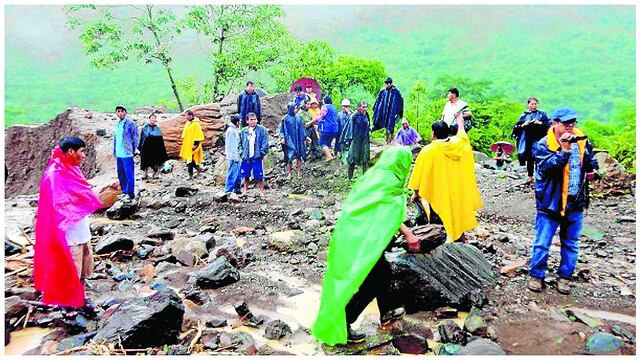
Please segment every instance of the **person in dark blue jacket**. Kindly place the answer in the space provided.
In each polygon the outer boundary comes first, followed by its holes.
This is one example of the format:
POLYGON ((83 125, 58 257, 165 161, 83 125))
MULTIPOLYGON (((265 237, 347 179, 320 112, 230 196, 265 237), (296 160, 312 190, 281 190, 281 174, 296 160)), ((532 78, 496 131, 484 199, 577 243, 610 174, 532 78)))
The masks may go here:
POLYGON ((320 145, 325 155, 325 161, 329 161, 335 159, 331 152, 332 143, 334 140, 337 144, 340 133, 339 134, 338 112, 336 108, 332 103, 332 99, 327 95, 324 99, 324 104, 317 119, 318 126, 320 134, 320 145))
POLYGON ((393 85, 393 81, 391 77, 388 77, 385 81, 385 87, 379 93, 373 107, 373 131, 380 129, 386 129, 386 136, 387 144, 392 144, 394 137, 394 130, 399 118, 403 118, 403 110, 404 102, 399 90, 393 85))
POLYGON ((245 90, 239 95, 237 103, 237 112, 241 117, 241 126, 243 127, 247 126, 247 117, 250 112, 256 114, 257 119, 257 123, 260 124, 261 120, 261 107, 259 95, 255 91, 255 87, 253 81, 247 81, 245 90))
POLYGON ((527 101, 527 109, 519 118, 512 131, 511 137, 517 139, 518 160, 521 166, 526 165, 529 178, 529 182, 533 183, 534 160, 532 150, 533 144, 545 136, 551 123, 547 115, 544 111, 538 109, 538 99, 534 97, 530 97, 527 101))
POLYGON ((594 157, 592 148, 583 132, 575 127, 578 115, 571 107, 560 107, 551 114, 552 125, 547 132, 547 135, 533 145, 533 154, 536 162, 535 183, 535 192, 537 212, 535 223, 535 238, 532 251, 529 271, 530 279, 527 286, 532 291, 537 292, 542 291, 552 239, 558 228, 560 228, 561 254, 561 262, 558 270, 557 289, 562 295, 571 293, 570 279, 575 269, 579 252, 579 244, 578 240, 582 230, 583 218, 583 210, 589 206, 588 182, 598 175, 594 172, 599 168, 594 157))
POLYGON ((258 183, 261 195, 264 193, 264 189, 263 158, 267 155, 269 148, 267 129, 262 126, 257 124, 257 116, 253 113, 248 113, 247 118, 248 126, 243 129, 240 133, 241 155, 241 161, 240 177, 244 179, 243 188, 243 194, 248 191, 249 178, 253 175, 253 179, 258 183))

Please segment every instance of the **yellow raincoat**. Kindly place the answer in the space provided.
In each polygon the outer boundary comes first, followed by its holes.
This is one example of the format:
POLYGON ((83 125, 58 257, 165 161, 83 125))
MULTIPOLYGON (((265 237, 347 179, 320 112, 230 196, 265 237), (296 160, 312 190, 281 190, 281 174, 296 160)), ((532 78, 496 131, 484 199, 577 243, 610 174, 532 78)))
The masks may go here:
POLYGON ((474 157, 467 133, 459 133, 455 136, 451 137, 446 141, 436 140, 422 149, 417 158, 408 186, 412 190, 417 190, 420 197, 426 200, 433 209, 441 218, 450 242, 459 239, 464 232, 476 228, 478 223, 474 212, 483 207, 476 181, 474 157))
POLYGON ((202 162, 203 156, 203 151, 202 144, 204 140, 204 134, 201 127, 199 118, 195 118, 191 121, 186 122, 182 132, 182 139, 183 139, 180 152, 180 157, 189 163, 193 160, 197 166, 202 162), (195 151, 191 151, 195 141, 199 141, 200 142, 195 151))

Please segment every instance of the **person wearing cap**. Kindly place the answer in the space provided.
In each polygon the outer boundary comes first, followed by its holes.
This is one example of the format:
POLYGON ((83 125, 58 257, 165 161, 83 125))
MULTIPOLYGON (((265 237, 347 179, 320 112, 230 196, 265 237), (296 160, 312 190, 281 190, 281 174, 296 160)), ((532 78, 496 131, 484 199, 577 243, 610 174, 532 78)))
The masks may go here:
POLYGON ((343 134, 344 130, 347 123, 352 114, 350 107, 351 104, 349 99, 343 99, 341 103, 342 109, 338 114, 338 134, 339 134, 335 147, 335 152, 338 157, 342 157, 341 156, 343 149, 343 141, 344 143, 343 134))
POLYGON ((406 119, 402 119, 402 127, 398 131, 396 135, 395 140, 396 144, 406 146, 412 146, 418 143, 422 139, 416 130, 412 127, 410 127, 408 122, 406 119))
POLYGON ((115 109, 116 115, 119 120, 115 125, 113 147, 113 154, 116 159, 116 163, 118 178, 122 193, 119 198, 125 201, 130 201, 135 198, 135 176, 134 155, 138 153, 138 146, 139 138, 137 128, 134 122, 128 117, 126 108, 122 105, 117 105, 115 109))
POLYGON ((379 93, 373 107, 373 131, 380 129, 386 129, 386 139, 388 145, 393 141, 393 133, 398 119, 403 117, 403 110, 404 102, 400 92, 393 84, 392 78, 388 77, 385 81, 385 86, 379 93))
POLYGON ((543 138, 546 134, 551 123, 547 115, 544 111, 538 109, 538 99, 534 97, 530 97, 527 101, 527 108, 519 118, 512 131, 511 138, 517 138, 518 159, 521 167, 526 165, 530 183, 534 183, 533 175, 535 163, 532 152, 533 144, 543 138))
POLYGON ((332 103, 331 97, 327 95, 324 99, 324 104, 322 107, 320 112, 315 120, 318 125, 320 136, 320 145, 325 155, 325 161, 330 161, 334 159, 334 157, 331 152, 332 142, 335 141, 337 145, 339 135, 338 112, 336 108, 332 103))
POLYGON ((535 235, 530 262, 528 289, 535 292, 542 291, 547 270, 547 262, 552 241, 558 227, 561 245, 561 260, 557 272, 557 291, 562 294, 570 294, 571 290, 570 279, 575 269, 579 253, 579 238, 582 232, 583 212, 589 205, 588 181, 595 178, 598 165, 593 155, 592 148, 584 133, 575 127, 578 116, 575 110, 569 107, 560 107, 551 114, 552 126, 547 130, 547 135, 533 145, 533 155, 536 163, 535 180, 535 192, 537 212, 535 222, 535 235))
POLYGON ((456 118, 458 114, 462 114, 463 119, 467 120, 472 118, 472 114, 469 108, 467 103, 459 98, 460 94, 458 89, 452 86, 447 92, 446 96, 448 100, 445 105, 441 114, 440 120, 444 121, 450 128, 450 135, 457 135, 457 129, 456 118))
POLYGON ((225 153, 228 163, 228 167, 225 185, 225 192, 229 193, 231 192, 240 193, 240 179, 239 175, 241 163, 239 130, 240 122, 240 115, 234 114, 236 115, 232 115, 225 134, 225 153))
POLYGON ((186 122, 181 135, 182 141, 180 153, 180 157, 187 162, 187 167, 189 176, 189 180, 193 178, 193 170, 196 169, 198 173, 205 171, 199 165, 203 159, 203 147, 204 135, 199 118, 195 117, 193 112, 190 110, 186 110, 184 114, 187 121, 186 122))
POLYGON ((307 84, 305 88, 305 95, 308 97, 309 101, 314 99, 318 100, 317 94, 313 92, 313 87, 311 84, 307 84))
POLYGON ((261 120, 261 105, 259 95, 255 91, 255 84, 251 81, 247 81, 245 90, 239 95, 237 102, 237 112, 241 117, 241 123, 242 127, 247 126, 247 117, 249 113, 255 113, 257 117, 258 125, 261 120))
POLYGON ((295 93, 295 95, 292 101, 295 105, 296 109, 299 109, 302 103, 302 102, 311 100, 310 96, 304 93, 301 85, 297 85, 294 89, 295 93))
POLYGON ((358 109, 351 117, 345 129, 344 134, 345 151, 347 151, 348 175, 348 180, 352 179, 354 171, 356 165, 362 165, 363 175, 366 171, 370 158, 370 119, 367 110, 368 104, 362 100, 358 105, 358 109))

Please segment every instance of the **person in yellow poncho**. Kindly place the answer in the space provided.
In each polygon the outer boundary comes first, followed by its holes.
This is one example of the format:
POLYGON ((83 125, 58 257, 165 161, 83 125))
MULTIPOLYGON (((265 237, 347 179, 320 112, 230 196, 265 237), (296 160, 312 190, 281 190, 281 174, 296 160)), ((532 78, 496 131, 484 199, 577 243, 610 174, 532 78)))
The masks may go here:
POLYGON ((202 162, 203 156, 203 150, 202 143, 204 140, 204 134, 201 127, 200 120, 196 118, 191 110, 188 110, 184 113, 187 120, 183 129, 181 138, 183 139, 180 152, 180 157, 187 162, 189 178, 193 178, 193 172, 194 168, 199 172, 205 171, 198 166, 202 162))
POLYGON ((432 125, 432 142, 421 150, 418 156, 408 185, 409 189, 414 190, 411 200, 416 201, 422 198, 428 202, 431 208, 441 219, 450 242, 460 240, 465 243, 464 232, 476 228, 478 223, 474 212, 483 207, 476 181, 474 158, 473 153, 468 136, 465 131, 462 114, 457 114, 456 119, 459 128, 456 136, 448 137, 448 125, 442 121, 438 121, 432 125))

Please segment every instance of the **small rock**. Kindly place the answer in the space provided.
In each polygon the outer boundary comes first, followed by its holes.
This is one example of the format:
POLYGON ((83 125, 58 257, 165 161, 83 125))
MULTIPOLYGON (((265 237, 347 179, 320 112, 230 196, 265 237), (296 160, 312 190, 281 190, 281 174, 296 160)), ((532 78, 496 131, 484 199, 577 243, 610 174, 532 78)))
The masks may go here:
POLYGON ((206 322, 206 326, 214 328, 224 327, 227 326, 227 320, 225 319, 219 319, 215 318, 206 322))
POLYGON ((477 338, 469 343, 461 349, 458 355, 506 355, 506 353, 499 345, 492 341, 487 339, 481 338, 477 338))
POLYGON ((287 335, 292 333, 291 329, 288 324, 280 320, 275 320, 266 324, 264 335, 265 338, 272 340, 278 340, 282 338, 287 335))
POLYGON ((500 273, 508 277, 512 277, 516 275, 520 269, 522 269, 527 266, 528 260, 529 259, 521 259, 516 261, 505 264, 500 270, 500 273))
POLYGON ((465 335, 461 328, 452 320, 446 320, 438 326, 438 330, 440 335, 441 341, 444 343, 463 343, 465 339, 465 335))
POLYGON ((196 194, 199 190, 195 188, 185 187, 177 187, 175 191, 175 196, 180 197, 186 197, 191 196, 196 194))
POLYGON ((298 230, 288 230, 286 231, 276 232, 269 235, 268 240, 268 245, 273 248, 280 251, 285 252, 289 252, 297 250, 301 248, 304 244, 303 240, 305 236, 303 232, 298 230))
POLYGON ((177 261, 185 266, 189 267, 193 267, 196 261, 196 258, 194 254, 188 251, 182 250, 181 250, 175 255, 177 260, 177 261))
POLYGON ((591 355, 604 354, 613 352, 619 349, 624 346, 624 342, 615 336, 611 334, 602 332, 598 332, 593 335, 588 339, 584 352, 591 355))
POLYGON ((429 347, 425 338, 417 334, 411 333, 398 335, 393 338, 393 344, 401 353, 410 354, 425 354, 429 351, 429 347))
POLYGON ((557 321, 567 322, 571 322, 571 321, 564 310, 560 310, 553 308, 552 308, 549 313, 550 318, 557 321))
POLYGON ((240 275, 237 269, 231 265, 225 257, 218 257, 217 259, 198 272, 196 272, 197 285, 202 288, 219 288, 235 282, 239 280, 240 275))
POLYGON ((139 275, 143 278, 149 280, 153 279, 156 275, 154 265, 149 263, 143 267, 144 268, 140 270, 139 275))
POLYGON ((147 237, 152 238, 156 238, 164 240, 173 240, 175 236, 175 235, 172 231, 166 230, 154 230, 147 233, 147 237))
POLYGON ((442 355, 457 355, 461 352, 462 346, 458 344, 450 343, 445 343, 447 344, 442 344, 438 349, 437 351, 437 355, 441 356, 442 355))
POLYGON ((138 209, 137 202, 133 201, 125 202, 121 200, 117 200, 106 212, 106 214, 109 219, 116 220, 122 220, 130 218, 134 214, 135 214, 138 209))
POLYGON ((95 254, 99 255, 113 252, 119 250, 132 250, 134 246, 134 241, 128 237, 117 235, 113 235, 101 239, 98 243, 98 245, 94 248, 95 254))
POLYGON ((458 315, 458 310, 454 308, 450 307, 441 307, 435 310, 435 312, 437 317, 440 318, 444 319, 451 318, 456 318, 458 315))
POLYGON ((629 216, 619 216, 615 218, 618 223, 631 223, 636 222, 636 221, 635 217, 629 216))
POLYGON ((255 229, 256 228, 254 228, 243 226, 244 227, 239 227, 232 230, 232 233, 236 235, 237 236, 241 235, 245 235, 254 233, 255 229))
POLYGON ((487 331, 487 326, 481 316, 480 310, 476 308, 472 308, 465 320, 464 325, 464 330, 474 335, 481 336, 485 336, 487 331))
POLYGON ((331 206, 335 205, 336 201, 335 197, 333 195, 329 195, 325 197, 324 196, 322 203, 323 201, 323 205, 327 206, 331 206))
POLYGON ((618 325, 612 325, 611 328, 611 332, 615 335, 621 337, 625 339, 629 342, 633 344, 636 342, 635 337, 633 333, 618 325))
POLYGON ((595 328, 602 325, 602 323, 596 319, 593 318, 585 314, 578 311, 575 311, 567 310, 567 314, 570 316, 573 315, 576 319, 578 321, 585 324, 591 328, 595 328))

